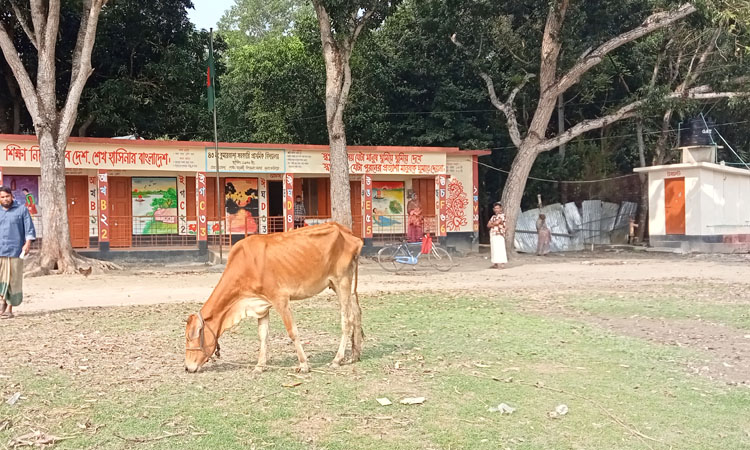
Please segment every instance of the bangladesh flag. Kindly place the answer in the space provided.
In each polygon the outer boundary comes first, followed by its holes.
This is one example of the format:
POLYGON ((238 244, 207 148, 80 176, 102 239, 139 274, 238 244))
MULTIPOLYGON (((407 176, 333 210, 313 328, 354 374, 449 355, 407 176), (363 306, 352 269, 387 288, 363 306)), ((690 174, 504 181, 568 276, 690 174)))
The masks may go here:
POLYGON ((213 53, 212 42, 209 49, 209 54, 207 66, 207 83, 206 81, 207 88, 208 108, 210 112, 214 109, 215 97, 215 69, 213 53))

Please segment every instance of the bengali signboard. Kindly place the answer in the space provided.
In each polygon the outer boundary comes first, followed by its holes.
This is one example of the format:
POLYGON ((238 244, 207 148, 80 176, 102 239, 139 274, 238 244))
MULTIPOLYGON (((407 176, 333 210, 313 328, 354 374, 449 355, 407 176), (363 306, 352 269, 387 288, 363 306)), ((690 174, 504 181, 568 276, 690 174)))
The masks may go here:
MULTIPOLYGON (((202 170, 205 166, 205 157, 198 147, 172 148, 165 146, 129 145, 125 144, 120 146, 109 144, 81 143, 69 143, 64 153, 66 168, 75 169, 91 169, 114 170, 120 169, 141 170, 160 170, 185 171, 202 170)), ((3 143, 0 152, 0 165, 7 167, 39 167, 40 157, 40 151, 39 146, 30 142, 15 143, 11 142, 3 143)))
MULTIPOLYGON (((219 147, 219 161, 221 172, 264 173, 283 173, 285 166, 285 151, 282 149, 262 149, 240 148, 223 148, 219 147)), ((214 148, 206 148, 206 163, 208 171, 216 171, 216 154, 214 148)))
MULTIPOLYGON (((353 152, 348 153, 349 173, 360 175, 367 174, 372 175, 391 174, 414 175, 434 175, 446 172, 446 155, 442 153, 410 153, 400 152, 396 153, 382 152, 353 152)), ((299 173, 318 173, 325 174, 330 173, 330 153, 326 151, 309 151, 287 150, 287 171, 299 173)))

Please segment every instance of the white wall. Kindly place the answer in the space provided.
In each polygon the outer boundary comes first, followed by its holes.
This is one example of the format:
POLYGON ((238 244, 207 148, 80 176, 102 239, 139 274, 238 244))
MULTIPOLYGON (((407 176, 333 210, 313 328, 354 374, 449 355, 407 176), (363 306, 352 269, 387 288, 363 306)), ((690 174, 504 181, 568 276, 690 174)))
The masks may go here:
POLYGON ((704 235, 744 234, 750 233, 750 171, 746 174, 714 170, 703 168, 701 172, 701 193, 702 209, 700 233, 704 235))

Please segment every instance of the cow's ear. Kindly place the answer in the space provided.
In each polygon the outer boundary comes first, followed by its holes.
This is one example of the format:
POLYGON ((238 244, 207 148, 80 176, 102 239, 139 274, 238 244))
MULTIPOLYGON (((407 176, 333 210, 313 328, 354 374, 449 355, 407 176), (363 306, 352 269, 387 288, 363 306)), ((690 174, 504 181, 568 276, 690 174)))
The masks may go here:
POLYGON ((189 340, 198 339, 200 335, 200 330, 197 324, 197 319, 194 314, 188 318, 187 322, 186 331, 186 335, 189 340))

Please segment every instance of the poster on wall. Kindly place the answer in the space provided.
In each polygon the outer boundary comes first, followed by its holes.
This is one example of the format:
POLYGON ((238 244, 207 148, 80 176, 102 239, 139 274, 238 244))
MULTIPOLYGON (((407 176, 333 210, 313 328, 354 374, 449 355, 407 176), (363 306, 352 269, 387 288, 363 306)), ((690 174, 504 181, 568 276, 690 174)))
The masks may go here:
POLYGON ((259 199, 258 190, 258 178, 227 178, 225 186, 225 221, 230 234, 253 234, 258 233, 259 199))
POLYGON ((39 177, 35 175, 5 175, 3 181, 11 189, 14 199, 19 203, 26 206, 32 216, 36 216, 41 214, 41 207, 38 203, 39 195, 39 177))
POLYGON ((373 234, 398 233, 405 233, 404 182, 398 181, 372 181, 372 212, 373 234))
POLYGON ((147 235, 158 234, 178 234, 178 220, 176 178, 172 177, 132 177, 132 200, 133 234, 147 235))

